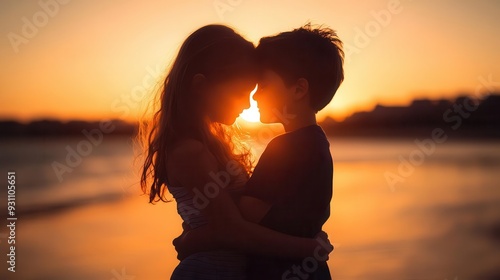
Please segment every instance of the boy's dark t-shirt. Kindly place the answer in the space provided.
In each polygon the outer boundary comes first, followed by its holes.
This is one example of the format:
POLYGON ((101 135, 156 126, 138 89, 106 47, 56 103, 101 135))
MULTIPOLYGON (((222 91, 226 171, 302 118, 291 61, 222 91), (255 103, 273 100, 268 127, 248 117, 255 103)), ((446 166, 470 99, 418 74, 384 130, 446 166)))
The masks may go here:
MULTIPOLYGON (((330 203, 332 195, 333 164, 329 148, 329 143, 323 130, 317 125, 312 125, 276 137, 267 146, 245 188, 244 194, 267 202, 272 205, 269 211, 259 223, 263 226, 290 235, 302 237, 313 238, 322 230, 322 226, 329 217, 330 213, 330 203)), ((249 259, 248 269, 249 279, 296 279, 304 279, 304 273, 308 275, 308 279, 331 279, 326 262, 310 258, 306 261, 299 259, 287 259, 257 255, 251 255, 249 259), (300 273, 293 269, 293 266, 300 267, 300 273)))

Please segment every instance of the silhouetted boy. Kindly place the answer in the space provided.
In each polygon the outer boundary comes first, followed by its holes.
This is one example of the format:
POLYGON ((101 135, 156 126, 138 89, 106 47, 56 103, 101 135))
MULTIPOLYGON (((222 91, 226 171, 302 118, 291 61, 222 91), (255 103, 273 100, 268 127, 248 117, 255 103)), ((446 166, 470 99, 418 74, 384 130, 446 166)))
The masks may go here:
MULTIPOLYGON (((325 107, 331 100, 343 80, 343 57, 342 44, 334 31, 328 28, 315 28, 307 26, 273 36, 262 38, 257 49, 257 56, 262 72, 254 98, 258 103, 262 123, 283 123, 286 133, 276 137, 267 146, 245 188, 244 194, 239 203, 239 208, 246 219, 280 232, 296 236, 313 238, 322 230, 322 226, 329 217, 332 192, 333 166, 327 138, 324 132, 316 122, 316 113, 325 107)), ((257 255, 250 256, 248 269, 250 279, 331 279, 325 256, 318 254, 305 259, 286 259, 257 255)))

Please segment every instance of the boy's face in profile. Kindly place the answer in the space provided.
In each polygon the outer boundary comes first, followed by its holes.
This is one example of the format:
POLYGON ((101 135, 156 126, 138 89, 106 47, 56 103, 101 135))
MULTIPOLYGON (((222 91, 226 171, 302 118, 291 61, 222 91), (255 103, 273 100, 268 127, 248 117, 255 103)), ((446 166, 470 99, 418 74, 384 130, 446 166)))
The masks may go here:
POLYGON ((253 97, 257 102, 260 114, 260 121, 263 123, 273 123, 286 121, 279 118, 278 116, 286 115, 287 112, 290 112, 290 106, 292 105, 293 87, 287 87, 283 79, 274 71, 266 69, 262 73, 258 83, 258 88, 253 97))

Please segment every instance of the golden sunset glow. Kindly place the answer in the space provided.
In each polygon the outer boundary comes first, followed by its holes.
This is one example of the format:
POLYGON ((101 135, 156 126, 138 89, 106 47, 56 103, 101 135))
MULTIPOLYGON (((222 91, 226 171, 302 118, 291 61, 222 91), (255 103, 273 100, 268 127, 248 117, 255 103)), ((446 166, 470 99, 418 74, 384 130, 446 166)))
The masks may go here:
MULTIPOLYGON (((117 118, 129 121, 136 121, 144 104, 151 100, 155 89, 161 82, 182 41, 193 31, 206 24, 217 23, 229 25, 256 45, 262 37, 297 28, 309 21, 331 27, 337 31, 345 46, 345 79, 330 105, 319 113, 319 119, 330 116, 340 120, 358 110, 370 110, 378 103, 389 105, 406 105, 416 98, 452 98, 461 93, 473 93, 481 83, 480 76, 497 86, 500 77, 500 58, 498 34, 500 30, 497 17, 500 4, 493 1, 481 4, 471 1, 398 1, 376 0, 362 4, 345 1, 286 1, 252 1, 150 1, 144 2, 128 1, 118 4, 111 2, 80 1, 62 2, 47 13, 47 7, 40 6, 43 1, 15 1, 0 10, 1 21, 0 32, 4 38, 0 44, 0 60, 2 64, 0 79, 0 117, 27 120, 39 118, 74 119, 90 119, 117 118), (464 38, 464 29, 471 37, 464 38)), ((241 114, 246 121, 258 121, 258 113, 252 100, 252 108, 241 114)))
POLYGON ((240 117, 244 120, 248 122, 259 122, 260 120, 260 114, 258 109, 257 102, 253 99, 253 95, 254 95, 258 87, 257 85, 254 90, 251 92, 250 97, 250 108, 243 111, 240 115, 240 117))

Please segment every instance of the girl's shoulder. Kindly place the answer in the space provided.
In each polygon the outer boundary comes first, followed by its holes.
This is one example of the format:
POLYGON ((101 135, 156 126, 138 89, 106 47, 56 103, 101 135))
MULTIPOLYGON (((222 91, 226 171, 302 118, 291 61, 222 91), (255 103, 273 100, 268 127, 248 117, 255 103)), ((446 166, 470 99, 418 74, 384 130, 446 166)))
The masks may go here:
POLYGON ((197 188, 201 186, 204 186, 209 182, 214 180, 209 175, 217 172, 219 166, 217 160, 209 151, 203 143, 199 141, 191 139, 187 139, 177 143, 167 157, 167 174, 175 186, 181 186, 188 189, 197 188))
POLYGON ((174 159, 183 159, 187 157, 192 157, 199 156, 204 153, 208 152, 204 144, 200 141, 195 139, 190 138, 186 138, 176 142, 171 150, 171 154, 174 159))
POLYGON ((216 170, 218 165, 217 161, 213 155, 201 141, 194 139, 184 139, 177 142, 169 152, 167 165, 171 171, 185 173, 193 173, 200 172, 204 173, 208 170, 216 170))

